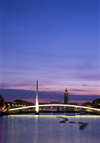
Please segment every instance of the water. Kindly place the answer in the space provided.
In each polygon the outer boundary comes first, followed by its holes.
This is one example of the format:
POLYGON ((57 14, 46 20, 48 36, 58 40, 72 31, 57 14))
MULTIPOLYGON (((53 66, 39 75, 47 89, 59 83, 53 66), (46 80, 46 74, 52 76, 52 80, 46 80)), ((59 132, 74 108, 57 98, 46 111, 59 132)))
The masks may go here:
POLYGON ((87 143, 85 142, 92 143, 100 143, 100 116, 78 116, 80 115, 75 116, 57 115, 35 115, 29 114, 31 115, 16 115, 6 116, 0 117, 0 143, 87 143), (84 122, 89 124, 84 128, 85 129, 82 129, 78 128, 82 125, 77 122, 84 122), (58 123, 63 120, 65 120, 57 117, 63 117, 61 116, 68 118, 68 121, 65 123, 58 123), (74 123, 69 123, 71 122, 76 122, 74 123))

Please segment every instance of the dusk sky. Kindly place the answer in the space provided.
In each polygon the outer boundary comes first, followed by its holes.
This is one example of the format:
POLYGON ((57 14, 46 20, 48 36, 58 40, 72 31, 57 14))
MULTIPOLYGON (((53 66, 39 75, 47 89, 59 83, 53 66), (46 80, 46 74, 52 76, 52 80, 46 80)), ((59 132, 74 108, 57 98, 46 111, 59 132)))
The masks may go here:
MULTIPOLYGON (((86 101, 90 101, 96 98, 100 98, 100 34, 100 5, 99 0, 1 0, 0 17, 0 40, 1 38, 0 51, 0 94, 7 100, 11 98, 15 99, 18 98, 16 94, 12 94, 13 90, 28 90, 36 84, 36 80, 38 79, 39 85, 39 91, 41 91, 40 84, 47 88, 58 93, 63 95, 66 85, 69 93, 69 100, 73 100, 81 102, 82 100, 86 101), (10 93, 6 92, 5 94, 4 90, 9 89, 10 93), (70 98, 72 94, 74 98, 70 98), (84 95, 85 99, 82 99, 84 95)), ((46 100, 44 96, 44 100, 46 100)))

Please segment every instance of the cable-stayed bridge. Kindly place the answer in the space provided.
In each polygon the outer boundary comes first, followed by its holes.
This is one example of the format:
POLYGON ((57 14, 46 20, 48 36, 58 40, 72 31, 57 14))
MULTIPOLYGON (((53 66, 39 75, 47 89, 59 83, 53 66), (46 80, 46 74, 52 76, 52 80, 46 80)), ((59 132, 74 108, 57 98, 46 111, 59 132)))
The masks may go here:
POLYGON ((22 109, 35 108, 35 114, 38 115, 39 115, 39 108, 42 107, 49 107, 47 106, 56 107, 54 106, 59 107, 69 107, 73 108, 86 109, 94 111, 98 112, 96 111, 100 112, 100 109, 87 107, 83 106, 76 105, 64 104, 44 104, 40 105, 39 103, 38 94, 38 81, 36 81, 36 101, 35 105, 31 106, 21 107, 9 109, 9 111, 16 111, 22 109))

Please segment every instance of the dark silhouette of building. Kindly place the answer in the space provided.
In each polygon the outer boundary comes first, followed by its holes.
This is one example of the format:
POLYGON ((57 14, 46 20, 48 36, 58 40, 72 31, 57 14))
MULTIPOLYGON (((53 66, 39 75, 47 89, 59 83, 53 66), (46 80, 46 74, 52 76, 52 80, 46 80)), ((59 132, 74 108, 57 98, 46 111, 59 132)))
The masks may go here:
POLYGON ((34 104, 30 102, 24 101, 19 99, 15 99, 17 100, 14 100, 14 104, 17 105, 21 106, 22 105, 29 106, 33 106, 34 104))
POLYGON ((5 105, 4 98, 3 99, 2 95, 0 95, 0 111, 4 109, 5 109, 5 105))
POLYGON ((92 103, 90 102, 86 102, 81 105, 83 106, 92 107, 92 103))
POLYGON ((100 108, 100 98, 99 98, 95 100, 94 99, 92 103, 93 107, 95 107, 100 108))
POLYGON ((64 103, 67 104, 68 102, 68 91, 66 86, 64 96, 64 103))

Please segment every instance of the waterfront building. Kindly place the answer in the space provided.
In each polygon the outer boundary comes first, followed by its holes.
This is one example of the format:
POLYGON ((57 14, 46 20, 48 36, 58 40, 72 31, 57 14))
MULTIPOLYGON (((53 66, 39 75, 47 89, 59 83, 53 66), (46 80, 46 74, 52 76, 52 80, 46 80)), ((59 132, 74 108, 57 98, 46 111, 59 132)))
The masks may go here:
POLYGON ((92 103, 90 102, 86 102, 82 104, 82 106, 91 107, 92 107, 92 103))
POLYGON ((93 100, 92 104, 94 108, 95 107, 99 107, 100 109, 100 98, 93 100))
POLYGON ((25 101, 19 99, 15 99, 17 100, 14 100, 14 106, 30 106, 35 105, 33 103, 25 101))
POLYGON ((4 110, 5 109, 5 105, 4 98, 3 99, 2 95, 0 95, 0 111, 4 110))
POLYGON ((64 104, 67 104, 68 102, 68 91, 66 86, 64 96, 64 104))
POLYGON ((4 103, 4 97, 3 99, 2 95, 0 95, 0 102, 4 103))

